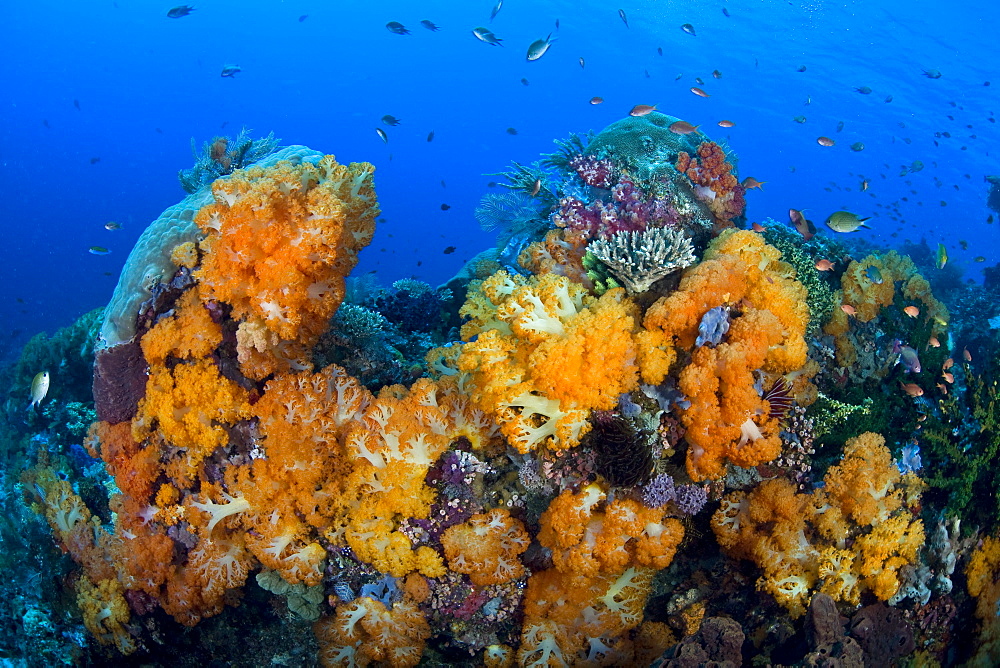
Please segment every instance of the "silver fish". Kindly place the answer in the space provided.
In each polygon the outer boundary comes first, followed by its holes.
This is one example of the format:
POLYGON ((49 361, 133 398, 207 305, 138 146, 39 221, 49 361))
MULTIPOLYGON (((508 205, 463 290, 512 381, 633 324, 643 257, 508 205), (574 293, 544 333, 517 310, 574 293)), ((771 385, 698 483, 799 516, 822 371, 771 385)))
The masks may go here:
POLYGON ((240 67, 236 65, 224 65, 224 66, 221 72, 221 77, 226 77, 233 78, 238 73, 242 71, 240 67))
POLYGON ((497 46, 503 46, 499 43, 503 40, 495 36, 489 29, 482 27, 478 27, 472 30, 475 37, 481 41, 490 45, 497 46))
POLYGON ((537 40, 529 45, 526 56, 527 61, 534 61, 539 59, 544 55, 555 40, 551 37, 551 32, 546 38, 537 40))
POLYGON ((497 0, 496 4, 491 11, 490 20, 491 21, 494 19, 501 9, 503 4, 503 0, 497 0))

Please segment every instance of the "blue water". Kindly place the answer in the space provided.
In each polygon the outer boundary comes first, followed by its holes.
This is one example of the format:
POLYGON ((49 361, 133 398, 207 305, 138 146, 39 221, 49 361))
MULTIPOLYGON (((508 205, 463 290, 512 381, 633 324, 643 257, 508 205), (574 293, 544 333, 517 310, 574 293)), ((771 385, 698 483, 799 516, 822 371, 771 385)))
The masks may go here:
POLYGON ((1000 72, 996 71, 1000 3, 875 0, 849 2, 711 1, 579 2, 509 0, 491 24, 493 0, 358 3, 195 0, 196 12, 179 19, 166 18, 171 2, 102 1, 6 3, 0 53, 4 75, 0 98, 0 214, 6 249, 0 271, 1 358, 38 330, 52 331, 108 301, 127 253, 147 223, 184 196, 175 174, 192 165, 191 143, 237 133, 242 126, 335 155, 342 162, 367 160, 377 165, 376 184, 385 220, 355 272, 375 271, 384 284, 406 275, 441 283, 492 241, 471 215, 488 185, 512 160, 529 163, 571 132, 598 131, 642 102, 701 126, 715 140, 726 138, 740 158, 739 173, 767 183, 748 194, 748 220, 785 219, 791 206, 819 222, 840 206, 873 219, 873 230, 857 233, 885 247, 910 240, 943 243, 972 280, 1000 259, 1000 224, 988 225, 984 174, 1000 173, 994 153, 1000 130, 990 119, 1000 108, 1000 72), (551 32, 556 41, 540 61, 526 62, 527 45, 551 32), (486 46, 470 33, 475 26, 490 26, 505 46, 486 46), (384 28, 397 20, 413 32, 401 37, 384 28), (923 161, 924 170, 901 177, 901 166, 923 161), (219 76, 227 63, 243 68, 233 79, 219 76), (379 122, 386 113, 403 120, 396 128, 379 122), (698 76, 711 98, 692 95, 698 76), (106 257, 87 253, 94 244, 112 249, 106 257), (421 18, 442 26, 438 33, 420 27, 421 18), (833 148, 816 144, 820 135, 836 139, 833 148), (870 181, 868 193, 858 191, 862 175, 870 181), (374 132, 379 126, 389 134, 385 145, 374 132), (694 25, 696 37, 680 30, 684 22, 694 25), (937 80, 921 74, 933 68, 943 73, 937 80), (123 224, 116 232, 103 228, 109 220, 123 224), (737 124, 728 130, 716 126, 724 118, 737 124), (848 149, 857 140, 866 146, 861 153, 848 149))

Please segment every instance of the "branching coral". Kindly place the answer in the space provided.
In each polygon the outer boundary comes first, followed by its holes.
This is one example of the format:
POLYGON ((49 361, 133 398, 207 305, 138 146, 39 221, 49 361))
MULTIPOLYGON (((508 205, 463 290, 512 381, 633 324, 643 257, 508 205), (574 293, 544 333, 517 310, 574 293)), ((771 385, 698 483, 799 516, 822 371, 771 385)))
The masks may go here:
POLYGON ((591 242, 587 250, 608 266, 632 295, 648 291, 656 281, 680 269, 687 267, 695 261, 694 250, 689 238, 681 230, 661 227, 649 229, 639 232, 626 231, 617 233, 608 239, 601 239, 591 242))

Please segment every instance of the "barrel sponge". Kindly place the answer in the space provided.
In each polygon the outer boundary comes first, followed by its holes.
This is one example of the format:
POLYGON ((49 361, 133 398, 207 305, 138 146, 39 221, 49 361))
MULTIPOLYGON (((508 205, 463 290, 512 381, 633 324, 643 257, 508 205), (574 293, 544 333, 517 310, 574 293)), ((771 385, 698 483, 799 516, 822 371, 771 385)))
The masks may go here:
MULTIPOLYGON (((204 206, 214 201, 211 187, 205 187, 165 210, 142 234, 127 259, 112 297, 106 309, 98 344, 99 349, 114 346, 130 340, 135 334, 136 316, 142 303, 151 297, 151 288, 159 282, 169 280, 177 268, 170 255, 177 245, 192 241, 200 241, 203 236, 194 221, 195 214, 204 206)), ((271 167, 280 160, 287 160, 295 164, 303 162, 318 162, 323 154, 303 146, 289 146, 257 162, 254 166, 271 167)))

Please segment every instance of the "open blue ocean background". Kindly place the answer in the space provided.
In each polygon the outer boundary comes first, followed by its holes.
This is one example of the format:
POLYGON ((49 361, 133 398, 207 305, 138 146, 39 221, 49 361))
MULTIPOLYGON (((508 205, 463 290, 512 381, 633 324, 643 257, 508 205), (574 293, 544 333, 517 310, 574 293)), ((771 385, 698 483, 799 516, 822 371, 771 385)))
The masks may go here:
POLYGON ((384 285, 404 276, 441 284, 494 239, 475 223, 474 207, 510 162, 530 163, 572 132, 598 131, 642 102, 701 126, 711 139, 726 139, 739 157, 740 177, 752 176, 767 184, 748 193, 747 221, 786 220, 789 207, 801 209, 818 224, 839 207, 874 219, 858 234, 885 248, 911 242, 943 243, 968 280, 982 281, 982 269, 1000 262, 1000 223, 989 224, 984 175, 1000 173, 997 163, 1000 3, 881 0, 842 2, 627 0, 614 3, 508 0, 491 23, 493 0, 349 3, 345 2, 194 0, 195 12, 178 20, 166 17, 171 2, 102 0, 95 2, 6 3, 1 50, 4 76, 0 96, 0 210, 6 251, 0 269, 0 360, 10 360, 33 333, 54 330, 108 301, 132 245, 149 222, 184 196, 176 172, 193 164, 192 147, 244 128, 336 155, 339 161, 372 161, 384 220, 354 274, 374 272, 384 285), (556 41, 540 61, 526 61, 527 45, 551 32, 556 41), (471 35, 476 26, 490 27, 504 46, 488 46, 471 35), (396 20, 413 32, 398 36, 385 28, 396 20), (230 79, 219 76, 226 64, 243 70, 230 79), (403 121, 394 128, 379 121, 387 113, 403 121), (816 144, 820 135, 837 140, 831 148, 816 144), (91 245, 109 248, 107 256, 89 254, 91 245), (436 33, 419 25, 424 18, 441 27, 436 33), (711 97, 694 96, 691 87, 700 85, 711 97), (736 124, 727 130, 716 125, 723 118, 736 124))

